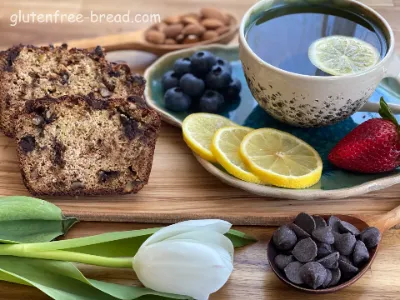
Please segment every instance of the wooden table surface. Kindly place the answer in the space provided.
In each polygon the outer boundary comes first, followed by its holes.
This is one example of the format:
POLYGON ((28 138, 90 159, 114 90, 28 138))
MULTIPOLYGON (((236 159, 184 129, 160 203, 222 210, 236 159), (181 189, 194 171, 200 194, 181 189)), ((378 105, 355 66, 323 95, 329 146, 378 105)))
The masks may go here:
MULTIPOLYGON (((87 15, 92 11, 98 14, 105 13, 125 13, 130 10, 132 14, 159 14, 163 17, 197 10, 205 5, 217 7, 228 10, 239 18, 256 0, 213 0, 118 0, 114 1, 96 0, 1 0, 0 17, 0 49, 18 43, 28 43, 37 44, 129 31, 145 27, 149 24, 132 23, 126 24, 93 23, 87 22, 80 24, 20 24, 14 27, 10 26, 10 16, 20 10, 24 13, 54 13, 57 9, 62 13, 80 13, 87 15)), ((281 283, 269 269, 266 256, 266 243, 275 228, 251 227, 240 227, 239 229, 255 236, 261 241, 256 244, 239 250, 235 256, 235 269, 228 284, 211 298, 215 300, 230 299, 311 299, 316 296, 300 294, 281 283)), ((337 299, 400 299, 400 230, 389 230, 383 239, 379 254, 370 271, 353 286, 336 294, 326 295, 318 298, 326 300, 337 299)), ((144 228, 152 226, 148 224, 110 223, 82 222, 71 231, 68 237, 84 236, 106 232, 144 228)), ((385 17, 394 30, 397 42, 396 49, 400 53, 400 0, 364 0, 363 2, 373 7, 385 17)), ((91 278, 125 284, 136 284, 133 273, 128 270, 111 270, 81 266, 84 273, 91 278)), ((21 299, 28 298, 32 300, 48 299, 44 294, 32 288, 6 283, 0 283, 0 299, 21 299)), ((395 203, 400 192, 400 185, 368 195, 369 200, 379 201, 380 198, 391 198, 395 203)), ((224 197, 224 185, 217 185, 213 197, 224 197)), ((168 134, 178 129, 168 128, 162 134, 168 134)), ((214 180, 211 175, 205 176, 204 181, 214 180)), ((203 185, 199 181, 198 186, 203 185)))

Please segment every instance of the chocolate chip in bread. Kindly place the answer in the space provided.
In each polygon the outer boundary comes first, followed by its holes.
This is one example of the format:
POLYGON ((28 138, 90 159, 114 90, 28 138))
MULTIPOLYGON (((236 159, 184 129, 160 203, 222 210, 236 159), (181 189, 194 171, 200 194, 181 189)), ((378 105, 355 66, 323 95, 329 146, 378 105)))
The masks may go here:
POLYGON ((153 157, 157 134, 160 126, 160 119, 156 112, 139 102, 122 98, 105 100, 92 95, 87 97, 75 96, 64 96, 57 99, 45 98, 27 102, 25 112, 18 117, 15 128, 18 154, 24 182, 29 191, 35 195, 89 195, 134 193, 140 190, 148 181, 152 165, 153 157))
POLYGON ((110 64, 105 60, 102 48, 98 47, 93 51, 74 48, 70 49, 65 45, 58 47, 37 47, 20 45, 0 53, 0 128, 7 136, 14 137, 14 121, 23 110, 26 101, 45 97, 58 98, 65 95, 86 95, 93 93, 95 97, 104 99, 113 98, 125 98, 129 96, 143 97, 144 86, 145 80, 140 76, 132 75, 128 66, 123 64, 110 64))

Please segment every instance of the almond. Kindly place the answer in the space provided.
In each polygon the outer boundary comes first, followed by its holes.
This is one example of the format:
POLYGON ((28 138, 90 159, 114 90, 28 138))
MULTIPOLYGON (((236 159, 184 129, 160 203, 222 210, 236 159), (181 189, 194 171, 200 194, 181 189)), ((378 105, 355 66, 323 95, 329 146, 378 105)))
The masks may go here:
POLYGON ((199 37, 195 35, 190 35, 188 36, 184 39, 183 44, 189 44, 196 43, 200 41, 199 37))
POLYGON ((170 25, 165 28, 164 31, 163 31, 167 38, 175 38, 181 33, 183 29, 183 25, 181 24, 172 24, 174 25, 170 25))
POLYGON ((188 17, 198 20, 196 21, 200 21, 201 17, 199 14, 195 13, 188 13, 184 15, 183 14, 182 18, 188 17))
POLYGON ((156 23, 155 27, 157 30, 163 32, 164 30, 168 25, 166 23, 162 22, 157 24, 156 23))
POLYGON ((178 43, 173 39, 168 38, 168 39, 165 40, 165 44, 168 45, 174 45, 178 43))
POLYGON ((220 35, 224 34, 228 32, 230 28, 226 26, 224 26, 217 28, 216 31, 218 34, 219 35, 220 35))
POLYGON ((202 35, 201 39, 205 41, 206 40, 211 40, 217 38, 219 36, 217 32, 213 30, 209 30, 207 31, 202 35))
POLYGON ((209 18, 202 20, 201 24, 207 29, 213 30, 218 28, 224 26, 224 23, 221 21, 217 19, 209 18))
POLYGON ((198 24, 189 24, 183 28, 182 33, 185 35, 195 35, 200 36, 206 31, 204 27, 202 25, 198 24))
POLYGON ((192 16, 186 16, 182 18, 182 21, 185 25, 192 24, 200 25, 199 20, 199 19, 192 16))
POLYGON ((179 24, 181 21, 181 16, 172 16, 165 18, 163 21, 169 25, 175 24, 179 24))
POLYGON ((223 23, 228 25, 229 21, 229 19, 227 15, 223 13, 219 10, 215 8, 211 7, 205 7, 200 10, 201 15, 206 19, 216 19, 222 22, 223 23))
POLYGON ((149 42, 156 44, 163 44, 165 40, 165 34, 162 32, 161 32, 154 30, 150 30, 145 33, 145 39, 149 42))
POLYGON ((179 34, 175 39, 176 42, 178 43, 182 43, 184 41, 185 37, 183 34, 179 34))

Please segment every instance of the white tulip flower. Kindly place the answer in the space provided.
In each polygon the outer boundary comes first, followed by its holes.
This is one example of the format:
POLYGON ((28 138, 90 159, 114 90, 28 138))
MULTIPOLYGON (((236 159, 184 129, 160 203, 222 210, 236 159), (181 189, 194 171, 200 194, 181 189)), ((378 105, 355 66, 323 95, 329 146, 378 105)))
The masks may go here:
POLYGON ((157 291, 190 296, 198 300, 207 300, 210 294, 219 290, 227 281, 233 270, 233 259, 234 247, 232 243, 224 234, 229 231, 231 224, 221 220, 195 220, 178 223, 164 228, 154 234, 143 243, 133 260, 133 267, 139 279, 146 287, 157 291))

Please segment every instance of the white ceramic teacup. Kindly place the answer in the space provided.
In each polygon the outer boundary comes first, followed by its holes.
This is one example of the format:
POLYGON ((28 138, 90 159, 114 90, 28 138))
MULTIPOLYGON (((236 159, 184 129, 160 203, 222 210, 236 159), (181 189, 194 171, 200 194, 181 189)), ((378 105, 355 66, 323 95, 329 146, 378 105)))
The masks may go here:
MULTIPOLYGON (((261 0, 248 10, 241 22, 239 39, 240 47, 240 56, 248 84, 253 95, 260 105, 272 116, 282 121, 296 126, 307 127, 323 126, 333 124, 346 118, 363 107, 367 110, 377 110, 377 105, 366 102, 384 77, 394 77, 400 84, 400 60, 395 51, 395 43, 393 31, 385 19, 372 9, 360 2, 349 0, 319 0, 318 4, 324 2, 356 12, 373 21, 382 31, 388 43, 387 55, 373 67, 364 72, 345 76, 310 76, 289 72, 278 68, 264 61, 253 52, 246 40, 246 32, 250 25, 256 20, 267 10, 279 5, 295 5, 297 1, 291 0, 261 0)), ((396 113, 400 113, 400 105, 392 104, 392 108, 396 113)), ((303 0, 302 4, 308 2, 310 6, 315 0, 303 0)), ((265 47, 273 47, 273 45, 265 45, 265 47)))

